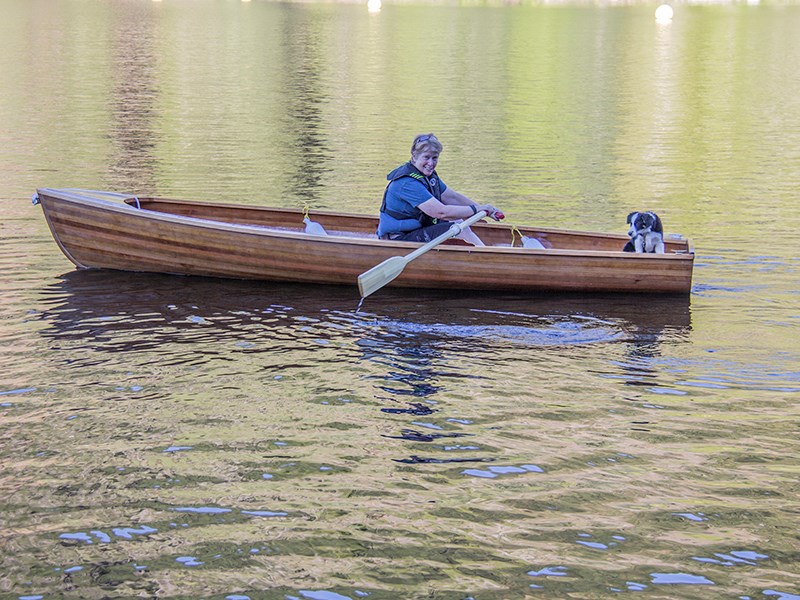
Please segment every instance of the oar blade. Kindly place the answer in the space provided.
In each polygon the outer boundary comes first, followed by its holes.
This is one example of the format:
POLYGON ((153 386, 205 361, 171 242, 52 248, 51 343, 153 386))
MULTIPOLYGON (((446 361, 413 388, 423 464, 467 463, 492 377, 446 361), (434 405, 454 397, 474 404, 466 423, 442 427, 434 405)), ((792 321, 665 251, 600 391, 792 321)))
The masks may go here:
POLYGON ((378 290, 389 283, 401 274, 408 261, 405 257, 399 256, 395 256, 386 260, 358 276, 358 286, 362 298, 366 297, 378 290))

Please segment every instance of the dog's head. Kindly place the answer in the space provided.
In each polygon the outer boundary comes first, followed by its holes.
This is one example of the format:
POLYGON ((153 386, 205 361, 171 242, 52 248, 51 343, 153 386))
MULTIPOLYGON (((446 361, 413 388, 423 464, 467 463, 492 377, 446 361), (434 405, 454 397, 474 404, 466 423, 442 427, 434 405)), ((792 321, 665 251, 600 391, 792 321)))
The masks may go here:
POLYGON ((631 238, 651 232, 664 233, 660 219, 655 213, 649 211, 647 212, 631 212, 627 218, 627 222, 630 226, 628 234, 631 238))

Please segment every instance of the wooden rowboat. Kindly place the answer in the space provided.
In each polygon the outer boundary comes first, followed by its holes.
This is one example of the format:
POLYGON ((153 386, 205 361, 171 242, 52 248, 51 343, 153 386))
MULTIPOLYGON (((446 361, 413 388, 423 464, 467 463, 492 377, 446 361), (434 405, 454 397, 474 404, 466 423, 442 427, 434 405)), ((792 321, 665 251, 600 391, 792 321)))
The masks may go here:
MULTIPOLYGON (((309 216, 326 230, 327 236, 305 233, 302 210, 153 198, 83 190, 42 188, 34 197, 34 203, 41 203, 49 228, 62 251, 77 267, 243 279, 355 286, 358 276, 386 259, 411 253, 420 244, 381 240, 374 236, 378 217, 313 210, 309 216)), ((530 291, 543 290, 589 292, 689 293, 695 252, 687 239, 666 239, 666 254, 638 254, 621 252, 628 236, 520 226, 521 234, 540 240, 547 249, 524 249, 509 225, 482 222, 472 228, 487 246, 483 247, 454 243, 441 245, 408 264, 391 286, 422 288, 530 291)))

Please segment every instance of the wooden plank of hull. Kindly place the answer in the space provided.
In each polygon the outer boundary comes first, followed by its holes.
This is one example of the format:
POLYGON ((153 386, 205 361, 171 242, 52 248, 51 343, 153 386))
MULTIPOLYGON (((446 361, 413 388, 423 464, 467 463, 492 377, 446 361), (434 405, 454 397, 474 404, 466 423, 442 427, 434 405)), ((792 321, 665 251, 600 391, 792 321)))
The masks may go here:
POLYGON ((301 236, 276 237, 257 232, 233 232, 193 223, 177 223, 160 221, 143 212, 119 213, 89 207, 59 204, 57 209, 50 211, 50 218, 62 244, 80 264, 91 267, 237 278, 327 282, 352 284, 357 273, 344 261, 330 261, 332 254, 325 247, 339 244, 326 244, 324 240, 311 244, 301 236))
MULTIPOLYGON (((62 249, 78 266, 127 270, 248 279, 354 285, 358 275, 387 258, 409 252, 417 245, 383 242, 376 239, 308 236, 230 224, 234 218, 224 223, 153 212, 107 202, 82 201, 41 192, 40 197, 52 232, 62 249)), ((410 263, 393 285, 401 287, 501 290, 563 290, 609 292, 688 293, 691 283, 693 254, 650 255, 591 250, 523 250, 516 248, 446 246, 433 251, 410 263)), ((297 222, 298 211, 283 210, 286 225, 297 222)), ((356 228, 367 232, 375 223, 367 221, 356 228)), ((209 216, 193 205, 186 203, 186 210, 209 216)), ((485 226, 484 237, 491 237, 492 226, 485 226)), ((608 236, 616 246, 620 236, 608 236)), ((271 222, 264 212, 264 223, 271 222)))
POLYGON ((477 289, 603 291, 654 292, 670 292, 679 293, 688 291, 691 284, 691 274, 687 274, 683 261, 640 261, 635 265, 621 265, 618 258, 571 251, 533 254, 485 253, 459 249, 458 253, 441 250, 421 258, 407 266, 395 284, 404 287, 442 287, 442 282, 453 282, 443 287, 461 287, 477 289))

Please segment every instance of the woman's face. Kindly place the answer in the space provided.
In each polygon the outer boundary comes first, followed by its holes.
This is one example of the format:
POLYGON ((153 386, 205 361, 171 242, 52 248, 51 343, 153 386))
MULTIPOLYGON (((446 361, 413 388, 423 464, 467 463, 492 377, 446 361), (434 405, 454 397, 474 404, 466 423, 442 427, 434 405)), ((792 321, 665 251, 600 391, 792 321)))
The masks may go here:
POLYGON ((438 162, 439 154, 438 152, 431 150, 426 150, 413 155, 412 156, 412 164, 427 177, 431 175, 435 169, 438 162))

